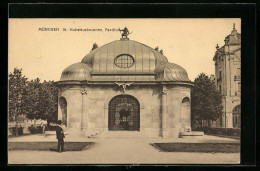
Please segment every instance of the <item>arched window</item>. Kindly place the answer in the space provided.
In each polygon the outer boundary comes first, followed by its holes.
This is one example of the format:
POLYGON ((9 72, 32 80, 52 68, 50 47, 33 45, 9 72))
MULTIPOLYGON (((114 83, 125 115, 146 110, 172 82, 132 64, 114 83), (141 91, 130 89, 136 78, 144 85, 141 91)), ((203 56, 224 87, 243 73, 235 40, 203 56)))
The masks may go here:
POLYGON ((182 103, 189 103, 190 101, 188 97, 184 97, 186 98, 183 98, 182 103))
POLYGON ((62 122, 66 127, 67 125, 67 102, 65 98, 64 97, 60 97, 59 99, 59 103, 62 115, 62 122))

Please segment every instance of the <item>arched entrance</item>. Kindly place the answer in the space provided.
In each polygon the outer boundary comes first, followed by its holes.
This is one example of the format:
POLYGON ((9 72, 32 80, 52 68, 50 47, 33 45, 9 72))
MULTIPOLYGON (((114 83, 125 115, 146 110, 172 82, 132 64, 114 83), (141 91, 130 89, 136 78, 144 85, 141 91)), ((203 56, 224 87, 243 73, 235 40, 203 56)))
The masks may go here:
POLYGON ((241 107, 242 106, 238 105, 233 109, 232 113, 233 115, 233 128, 240 128, 241 126, 241 107))
POLYGON ((115 97, 109 102, 109 109, 108 128, 110 130, 114 130, 114 131, 118 130, 122 130, 135 131, 140 129, 140 105, 137 99, 132 96, 128 95, 119 95, 115 97))

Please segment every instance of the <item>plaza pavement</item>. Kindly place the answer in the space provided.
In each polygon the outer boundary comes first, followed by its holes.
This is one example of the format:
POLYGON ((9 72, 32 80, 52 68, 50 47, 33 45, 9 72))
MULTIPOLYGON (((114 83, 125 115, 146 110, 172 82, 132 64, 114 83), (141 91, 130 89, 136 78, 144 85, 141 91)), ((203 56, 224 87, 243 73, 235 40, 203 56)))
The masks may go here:
MULTIPOLYGON (((8 163, 11 164, 239 164, 240 158, 240 153, 202 153, 180 152, 163 152, 150 145, 151 143, 170 142, 210 143, 216 142, 235 143, 240 142, 237 140, 205 135, 200 138, 178 138, 174 139, 150 138, 138 137, 126 134, 125 137, 118 137, 123 134, 119 132, 120 133, 105 133, 95 136, 92 138, 81 138, 69 137, 65 138, 65 142, 95 142, 95 144, 89 149, 85 151, 71 151, 60 153, 49 151, 8 151, 8 163)), ((32 136, 27 136, 11 138, 10 137, 9 142, 49 142, 56 141, 55 136, 45 137, 42 135, 34 135, 32 136)))

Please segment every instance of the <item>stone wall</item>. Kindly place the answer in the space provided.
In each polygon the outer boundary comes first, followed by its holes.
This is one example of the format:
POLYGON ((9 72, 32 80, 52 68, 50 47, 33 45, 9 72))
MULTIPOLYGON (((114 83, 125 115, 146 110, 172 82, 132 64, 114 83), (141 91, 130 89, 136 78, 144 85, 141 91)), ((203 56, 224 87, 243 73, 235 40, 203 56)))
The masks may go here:
POLYGON ((187 97, 190 100, 190 88, 186 87, 176 86, 170 86, 172 87, 167 87, 168 91, 167 96, 167 119, 166 126, 168 129, 168 133, 167 137, 178 137, 179 132, 183 132, 186 129, 191 127, 191 123, 190 106, 190 102, 188 104, 186 103, 182 103, 183 99, 187 97))
MULTIPOLYGON (((59 96, 64 97, 67 101, 67 128, 81 131, 95 131, 108 130, 108 109, 110 100, 115 96, 123 94, 121 88, 115 85, 89 85, 82 86, 70 86, 60 87, 59 96)), ((140 104, 140 133, 148 137, 157 137, 161 136, 162 119, 161 110, 161 96, 162 86, 158 85, 132 85, 126 89, 125 95, 130 95, 136 98, 140 104)), ((178 137, 179 132, 185 130, 185 128, 190 127, 190 103, 182 103, 182 100, 186 97, 190 98, 190 88, 178 86, 168 86, 167 101, 166 103, 167 107, 166 118, 167 137, 178 137)), ((58 115, 59 119, 62 119, 62 111, 59 105, 58 115)))

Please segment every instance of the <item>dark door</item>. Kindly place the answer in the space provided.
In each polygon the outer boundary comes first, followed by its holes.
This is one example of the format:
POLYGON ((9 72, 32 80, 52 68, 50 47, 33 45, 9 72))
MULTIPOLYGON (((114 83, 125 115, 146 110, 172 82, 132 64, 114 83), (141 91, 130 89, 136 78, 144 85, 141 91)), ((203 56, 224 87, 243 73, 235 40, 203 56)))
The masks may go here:
POLYGON ((140 128, 140 109, 138 100, 132 96, 128 95, 120 95, 115 97, 110 101, 109 106, 109 118, 108 122, 109 130, 130 130, 128 131, 134 130, 132 131, 141 129, 140 128))

